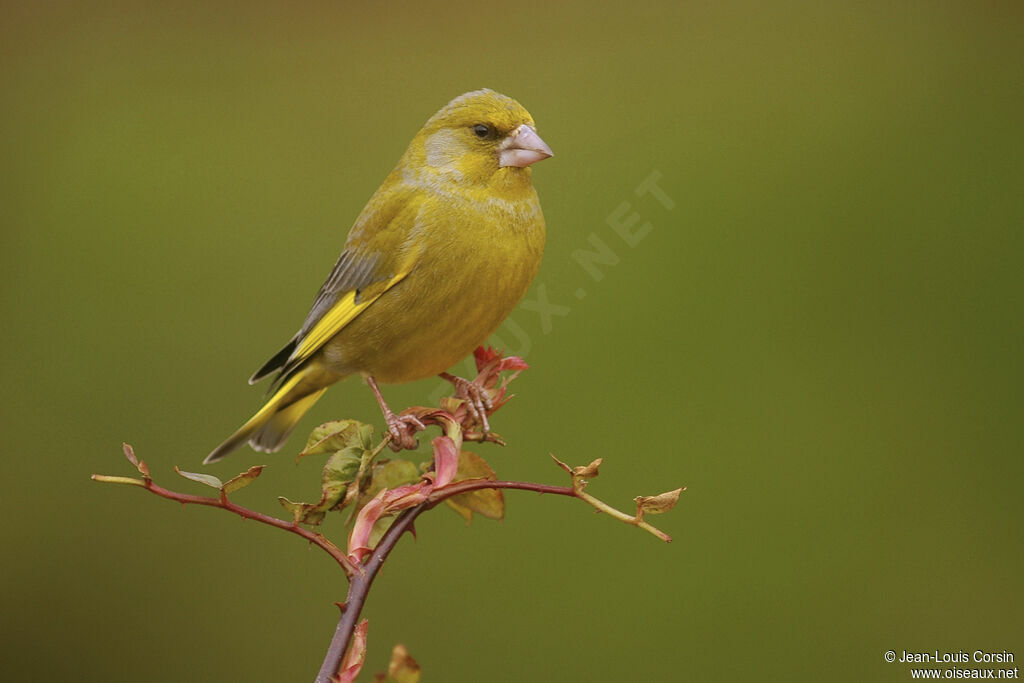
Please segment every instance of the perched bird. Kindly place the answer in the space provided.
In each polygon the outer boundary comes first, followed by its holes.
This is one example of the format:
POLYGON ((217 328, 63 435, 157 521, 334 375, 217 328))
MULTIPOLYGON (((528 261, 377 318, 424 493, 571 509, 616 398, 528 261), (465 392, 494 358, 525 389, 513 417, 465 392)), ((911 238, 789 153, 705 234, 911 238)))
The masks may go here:
POLYGON ((263 407, 206 458, 205 463, 215 462, 248 441, 256 451, 278 451, 301 417, 332 383, 356 373, 363 376, 380 403, 394 447, 415 448, 414 432, 423 426, 414 417, 394 415, 381 395, 377 383, 403 383, 438 375, 452 382, 479 414, 484 408, 473 384, 445 372, 479 345, 501 324, 526 292, 539 267, 545 242, 545 223, 529 166, 553 154, 537 133, 532 116, 515 100, 486 88, 458 96, 428 120, 353 224, 342 252, 297 334, 250 378, 250 384, 276 372, 271 396, 263 407))

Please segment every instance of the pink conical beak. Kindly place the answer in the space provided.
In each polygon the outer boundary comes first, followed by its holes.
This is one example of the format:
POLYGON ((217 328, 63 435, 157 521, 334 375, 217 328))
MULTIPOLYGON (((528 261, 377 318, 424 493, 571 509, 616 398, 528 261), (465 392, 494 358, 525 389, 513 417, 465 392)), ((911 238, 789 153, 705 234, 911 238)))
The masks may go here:
POLYGON ((530 125, 522 124, 505 138, 500 145, 499 166, 504 167, 525 167, 542 160, 553 156, 553 152, 530 125))

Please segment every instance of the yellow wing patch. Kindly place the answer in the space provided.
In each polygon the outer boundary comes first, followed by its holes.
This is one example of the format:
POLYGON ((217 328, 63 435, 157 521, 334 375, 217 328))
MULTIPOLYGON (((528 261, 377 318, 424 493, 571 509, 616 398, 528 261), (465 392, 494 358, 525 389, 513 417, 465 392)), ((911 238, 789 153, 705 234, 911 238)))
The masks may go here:
POLYGON ((386 282, 382 281, 379 285, 370 285, 361 292, 360 300, 356 302, 356 291, 347 292, 329 309, 303 338, 289 359, 289 364, 301 362, 310 356, 384 293, 407 276, 409 271, 407 270, 396 275, 386 282))

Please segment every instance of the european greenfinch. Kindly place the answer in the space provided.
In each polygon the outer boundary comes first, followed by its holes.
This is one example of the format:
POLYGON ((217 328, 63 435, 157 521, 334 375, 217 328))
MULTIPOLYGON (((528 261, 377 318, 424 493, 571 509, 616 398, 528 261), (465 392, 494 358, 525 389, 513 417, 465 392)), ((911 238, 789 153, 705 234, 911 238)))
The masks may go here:
POLYGON ((361 374, 374 392, 384 414, 393 447, 415 448, 414 432, 423 427, 415 417, 394 415, 380 394, 378 383, 403 383, 438 375, 452 382, 486 428, 485 398, 471 383, 445 372, 479 345, 502 323, 526 292, 539 267, 545 242, 545 223, 529 166, 553 154, 537 133, 533 118, 517 101, 486 88, 458 96, 428 120, 353 224, 340 257, 319 291, 303 325, 290 341, 250 377, 250 384, 276 372, 271 396, 262 408, 203 461, 215 462, 248 441, 255 450, 273 452, 281 447, 299 420, 332 384, 352 374, 361 374))

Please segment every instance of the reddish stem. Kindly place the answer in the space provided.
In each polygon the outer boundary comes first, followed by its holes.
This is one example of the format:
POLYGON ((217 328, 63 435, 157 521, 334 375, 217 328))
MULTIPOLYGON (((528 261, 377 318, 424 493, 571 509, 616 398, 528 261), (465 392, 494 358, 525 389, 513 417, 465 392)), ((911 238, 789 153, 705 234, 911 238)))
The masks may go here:
POLYGON ((311 531, 292 521, 287 521, 240 506, 234 503, 223 494, 216 498, 176 492, 162 487, 147 478, 145 482, 146 489, 159 496, 185 504, 193 504, 221 508, 239 515, 244 519, 251 519, 298 535, 321 548, 337 561, 349 577, 363 572, 361 568, 353 564, 342 550, 322 535, 311 531))
POLYGON ((571 487, 549 485, 525 482, 498 480, 474 479, 452 483, 430 494, 431 507, 451 496, 475 490, 486 489, 510 489, 530 491, 542 494, 546 493, 576 497, 575 490, 571 487))

